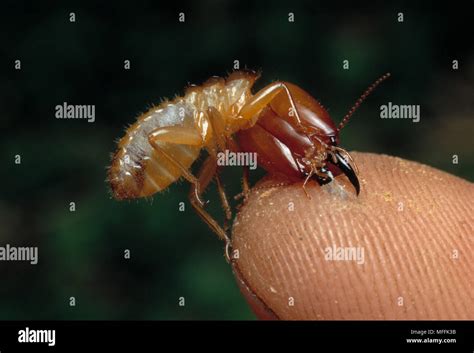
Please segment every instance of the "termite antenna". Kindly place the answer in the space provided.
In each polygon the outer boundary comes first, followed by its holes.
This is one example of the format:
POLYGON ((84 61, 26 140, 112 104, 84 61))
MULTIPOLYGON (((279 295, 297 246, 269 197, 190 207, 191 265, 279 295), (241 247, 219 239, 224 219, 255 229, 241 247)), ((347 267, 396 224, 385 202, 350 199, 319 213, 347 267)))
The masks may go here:
POLYGON ((390 73, 386 73, 369 86, 366 90, 359 98, 349 111, 344 117, 340 123, 337 129, 338 132, 347 124, 351 117, 354 113, 359 107, 362 103, 372 92, 377 86, 391 76, 391 74, 390 73))

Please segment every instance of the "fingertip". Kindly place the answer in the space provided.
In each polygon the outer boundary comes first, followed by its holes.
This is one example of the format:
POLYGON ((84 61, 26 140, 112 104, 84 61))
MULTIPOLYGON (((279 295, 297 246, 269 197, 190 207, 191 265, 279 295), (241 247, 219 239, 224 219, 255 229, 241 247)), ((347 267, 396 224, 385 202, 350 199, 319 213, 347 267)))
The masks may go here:
POLYGON ((360 169, 361 183, 360 197, 356 196, 351 184, 342 178, 323 187, 313 184, 309 188, 311 200, 307 198, 300 185, 281 186, 265 188, 260 186, 276 184, 273 180, 266 180, 251 194, 247 204, 242 208, 234 225, 233 247, 240 252, 235 264, 244 294, 258 317, 265 317, 265 312, 272 312, 276 318, 288 319, 473 319, 474 298, 472 281, 474 259, 468 239, 469 202, 474 196, 474 189, 471 183, 432 168, 397 158, 371 154, 353 153, 360 169), (365 261, 361 263, 348 259, 341 261, 328 260, 325 255, 328 248, 347 249, 352 248, 365 250, 365 261), (463 257, 453 258, 453 252, 461 253, 463 257))

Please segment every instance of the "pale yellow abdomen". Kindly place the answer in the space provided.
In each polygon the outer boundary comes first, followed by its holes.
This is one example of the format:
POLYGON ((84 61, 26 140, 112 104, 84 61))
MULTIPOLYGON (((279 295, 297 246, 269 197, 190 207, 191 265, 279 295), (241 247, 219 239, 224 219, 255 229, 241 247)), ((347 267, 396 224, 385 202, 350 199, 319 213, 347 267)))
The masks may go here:
POLYGON ((195 128, 195 117, 198 112, 205 112, 211 107, 215 108, 221 115, 222 122, 225 126, 227 119, 233 119, 240 109, 251 95, 251 88, 256 78, 256 74, 241 72, 234 72, 227 80, 214 78, 202 85, 189 88, 184 97, 179 97, 170 102, 165 102, 141 115, 135 123, 127 129, 125 136, 120 140, 109 171, 109 180, 113 194, 118 199, 127 199, 151 196, 157 192, 163 190, 176 181, 182 176, 182 169, 175 164, 179 163, 184 169, 189 169, 193 163, 198 157, 201 149, 207 146, 193 146, 163 142, 156 142, 176 163, 171 162, 163 153, 154 149, 148 139, 152 131, 156 129, 171 126, 179 126, 195 128))
MULTIPOLYGON (((144 158, 145 163, 144 168, 143 185, 141 189, 139 197, 150 196, 158 191, 163 190, 176 181, 182 176, 181 170, 160 153, 156 151, 153 151, 150 157, 144 158)), ((198 147, 178 145, 163 144, 162 148, 170 154, 177 161, 188 170, 191 167, 192 163, 196 160, 199 154, 200 148, 198 147)))

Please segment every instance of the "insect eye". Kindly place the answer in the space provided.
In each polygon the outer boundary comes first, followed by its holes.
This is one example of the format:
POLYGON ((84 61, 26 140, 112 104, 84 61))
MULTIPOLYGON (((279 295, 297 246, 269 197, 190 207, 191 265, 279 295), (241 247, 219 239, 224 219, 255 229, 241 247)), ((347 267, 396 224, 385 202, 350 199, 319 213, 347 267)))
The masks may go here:
POLYGON ((331 136, 330 138, 330 142, 332 145, 336 145, 337 144, 337 140, 335 136, 331 136))

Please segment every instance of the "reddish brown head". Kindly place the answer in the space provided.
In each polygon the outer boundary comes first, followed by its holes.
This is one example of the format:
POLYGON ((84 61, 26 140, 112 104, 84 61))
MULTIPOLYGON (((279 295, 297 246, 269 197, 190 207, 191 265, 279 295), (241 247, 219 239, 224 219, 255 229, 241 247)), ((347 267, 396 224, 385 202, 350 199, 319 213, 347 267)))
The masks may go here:
POLYGON ((243 150, 257 153, 259 164, 271 174, 283 174, 293 180, 300 180, 308 175, 311 171, 311 166, 304 161, 313 158, 320 159, 325 157, 319 164, 320 169, 327 158, 324 156, 327 146, 338 144, 338 130, 324 107, 306 92, 297 86, 290 83, 285 83, 289 90, 294 102, 301 124, 299 124, 289 102, 286 92, 281 92, 262 112, 256 124, 251 129, 239 131, 239 142, 243 150))
POLYGON ((334 177, 342 172, 350 179, 358 194, 360 189, 358 179, 349 154, 344 150, 338 147, 339 141, 339 132, 359 105, 378 84, 389 75, 385 75, 374 83, 359 99, 343 120, 338 129, 323 106, 304 90, 290 83, 285 83, 294 102, 299 120, 295 117, 287 92, 280 92, 261 113, 255 125, 247 130, 241 130, 238 134, 240 145, 243 151, 256 152, 259 164, 270 173, 284 175, 291 180, 296 181, 314 176, 319 183, 329 183, 334 177))

